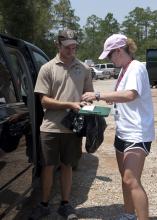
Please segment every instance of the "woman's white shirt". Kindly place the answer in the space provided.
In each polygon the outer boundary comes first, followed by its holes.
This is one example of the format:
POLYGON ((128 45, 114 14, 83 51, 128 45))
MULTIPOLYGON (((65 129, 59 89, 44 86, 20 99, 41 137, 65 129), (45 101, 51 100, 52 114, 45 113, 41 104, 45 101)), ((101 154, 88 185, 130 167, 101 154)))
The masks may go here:
POLYGON ((121 103, 116 104, 117 115, 115 115, 116 127, 116 135, 120 138, 127 141, 132 142, 148 142, 154 140, 155 137, 154 118, 153 106, 149 82, 148 75, 145 65, 137 60, 133 60, 128 67, 123 77, 118 86, 117 91, 123 90, 136 90, 138 94, 137 98, 131 102, 121 103))

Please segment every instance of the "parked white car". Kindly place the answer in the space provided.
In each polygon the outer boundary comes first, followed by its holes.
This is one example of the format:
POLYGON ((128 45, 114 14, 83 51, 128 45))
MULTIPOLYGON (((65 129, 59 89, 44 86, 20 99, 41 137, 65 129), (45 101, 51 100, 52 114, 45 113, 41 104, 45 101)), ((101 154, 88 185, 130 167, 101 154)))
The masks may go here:
POLYGON ((104 78, 109 78, 113 77, 114 78, 115 67, 113 63, 106 63, 102 64, 97 64, 94 66, 100 70, 104 70, 103 71, 104 78))
MULTIPOLYGON (((111 65, 107 64, 97 64, 93 67, 91 67, 91 69, 92 75, 94 79, 106 79, 104 78, 108 79, 111 78, 111 77, 114 67, 111 71, 111 68, 109 70, 108 67, 111 67, 111 66, 111 65)), ((112 64, 112 68, 113 67, 114 65, 112 64)))
POLYGON ((90 67, 91 73, 92 74, 92 78, 97 80, 98 79, 104 79, 105 77, 103 73, 103 70, 96 68, 98 67, 92 66, 94 67, 90 67))

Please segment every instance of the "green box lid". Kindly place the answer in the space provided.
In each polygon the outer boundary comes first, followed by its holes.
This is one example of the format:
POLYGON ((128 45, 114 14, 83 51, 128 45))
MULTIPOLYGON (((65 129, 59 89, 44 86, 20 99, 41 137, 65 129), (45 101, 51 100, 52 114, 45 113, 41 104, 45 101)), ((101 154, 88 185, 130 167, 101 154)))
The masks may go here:
POLYGON ((93 111, 85 110, 82 109, 78 112, 81 114, 89 115, 93 114, 98 115, 105 117, 107 117, 109 114, 111 110, 111 108, 107 107, 99 106, 95 106, 93 111))

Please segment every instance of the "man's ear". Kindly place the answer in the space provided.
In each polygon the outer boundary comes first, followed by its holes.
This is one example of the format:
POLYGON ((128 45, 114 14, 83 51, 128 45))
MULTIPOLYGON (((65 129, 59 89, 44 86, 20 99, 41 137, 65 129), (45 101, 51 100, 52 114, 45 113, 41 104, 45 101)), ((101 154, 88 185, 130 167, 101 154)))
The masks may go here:
POLYGON ((59 44, 58 40, 54 40, 54 45, 58 48, 60 48, 60 44, 59 44))

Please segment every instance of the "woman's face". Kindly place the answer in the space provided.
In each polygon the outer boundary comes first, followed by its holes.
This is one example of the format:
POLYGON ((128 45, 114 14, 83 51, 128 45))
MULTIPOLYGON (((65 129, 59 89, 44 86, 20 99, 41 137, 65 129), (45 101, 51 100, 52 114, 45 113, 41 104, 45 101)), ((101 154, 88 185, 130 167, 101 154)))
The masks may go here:
POLYGON ((122 66, 121 59, 121 50, 122 49, 118 48, 113 50, 108 54, 108 57, 107 58, 117 67, 121 67, 122 66))

